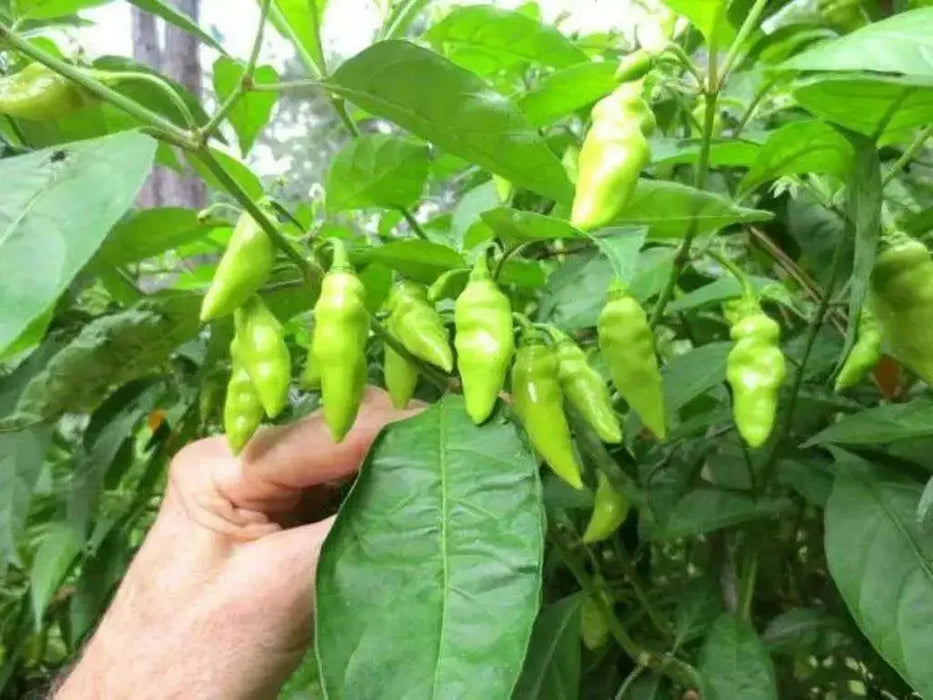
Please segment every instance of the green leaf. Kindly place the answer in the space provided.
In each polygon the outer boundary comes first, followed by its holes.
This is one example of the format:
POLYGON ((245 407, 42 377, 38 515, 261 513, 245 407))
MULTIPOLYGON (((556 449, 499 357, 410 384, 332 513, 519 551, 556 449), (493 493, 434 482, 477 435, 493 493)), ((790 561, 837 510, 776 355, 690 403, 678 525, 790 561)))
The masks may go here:
POLYGON ((653 536, 659 539, 673 539, 699 535, 736 525, 757 520, 777 518, 792 507, 792 503, 786 499, 772 498, 755 498, 749 494, 706 487, 701 487, 690 492, 674 505, 661 527, 653 536))
MULTIPOLYGON (((245 156, 250 150, 257 137, 268 122, 279 93, 270 91, 248 91, 241 95, 226 117, 237 134, 242 156, 245 156)), ((246 68, 245 64, 222 55, 213 63, 213 84, 219 102, 224 103, 230 95, 237 91, 246 68)), ((253 83, 259 85, 276 83, 280 80, 277 71, 270 66, 257 66, 253 73, 253 83)))
POLYGON ((677 604, 674 625, 675 640, 678 646, 702 637, 706 634, 713 622, 723 611, 722 595, 714 579, 706 577, 696 579, 687 581, 677 595, 677 604))
MULTIPOLYGON (((234 157, 212 147, 210 151, 213 157, 233 180, 238 184, 251 199, 257 200, 264 195, 262 183, 259 177, 254 173, 242 162, 234 157)), ((229 190, 200 159, 186 151, 186 158, 192 167, 205 182, 218 191, 226 194, 229 190)))
POLYGON ((33 377, 20 395, 14 415, 2 423, 15 425, 22 422, 53 421, 65 413, 92 410, 104 400, 112 388, 120 386, 135 378, 156 372, 175 347, 197 334, 200 296, 184 296, 156 302, 146 301, 126 311, 98 318, 83 327, 78 335, 52 358, 42 371, 33 377))
POLYGON ((926 125, 933 119, 933 79, 915 80, 876 76, 866 77, 827 76, 801 82, 793 91, 793 96, 803 107, 816 116, 872 137, 880 131, 879 143, 890 143, 909 139, 913 130, 926 125))
POLYGON ((933 697, 933 636, 930 632, 933 627, 933 534, 922 531, 915 518, 916 507, 922 491, 921 485, 881 474, 856 457, 842 453, 837 455, 839 470, 825 513, 825 550, 830 573, 856 623, 881 656, 923 697, 933 697))
POLYGON ((646 231, 645 227, 611 227, 602 229, 594 233, 590 238, 609 262, 615 278, 625 284, 630 284, 635 277, 640 259, 640 252, 645 243, 646 231))
POLYGON ((299 666, 278 693, 277 700, 326 700, 320 681, 318 663, 313 649, 309 649, 305 654, 299 666))
POLYGON ((52 19, 72 15, 81 10, 105 4, 111 0, 18 0, 16 7, 18 20, 35 20, 52 19))
POLYGON ((893 404, 885 404, 864 410, 844 418, 814 435, 803 446, 831 443, 856 445, 861 444, 875 444, 933 435, 933 402, 926 399, 919 399, 907 403, 893 404))
POLYGON ((320 23, 326 4, 326 0, 271 0, 269 11, 269 21, 282 36, 292 42, 305 65, 315 71, 316 77, 324 76, 327 71, 321 44, 320 31, 320 23))
POLYGON ((854 158, 854 151, 850 142, 836 129, 821 120, 791 122, 770 133, 768 139, 761 149, 739 186, 739 196, 750 192, 765 183, 782 176, 809 173, 831 174, 844 182, 851 172, 854 158))
POLYGON ((748 223, 770 220, 774 215, 768 211, 742 207, 726 198, 708 191, 703 191, 677 182, 657 180, 640 179, 633 197, 615 219, 615 223, 647 224, 650 238, 679 238, 685 235, 695 216, 698 234, 712 233, 735 223, 748 223))
POLYGON ((157 256, 178 246, 198 239, 209 233, 212 229, 200 221, 194 210, 177 207, 165 207, 133 211, 114 226, 96 254, 91 264, 94 269, 119 266, 157 256))
POLYGON ((754 629, 745 621, 731 613, 723 613, 714 623, 700 653, 700 672, 703 678, 703 700, 777 700, 778 696, 773 664, 754 629))
POLYGON ((383 41, 373 45, 341 65, 325 83, 325 87, 371 113, 393 121, 405 129, 520 186, 559 201, 568 202, 572 196, 572 188, 562 165, 535 130, 528 125, 515 105, 476 76, 428 50, 405 41, 383 41))
POLYGON ((580 609, 582 597, 574 594, 542 609, 535 623, 521 676, 512 696, 513 700, 573 700, 578 697, 581 671, 580 628, 580 609))
POLYGON ((450 238, 460 247, 472 247, 466 245, 466 236, 471 227, 476 224, 483 225, 479 218, 483 212, 499 207, 501 203, 493 181, 489 180, 468 190, 460 197, 453 211, 450 229, 450 238))
POLYGON ((793 57, 779 67, 786 69, 824 71, 855 71, 860 70, 922 76, 933 78, 933 6, 896 14, 881 21, 870 23, 855 31, 831 41, 821 43, 793 57))
POLYGON ((708 44, 725 49, 727 43, 735 37, 735 31, 728 20, 726 12, 729 4, 728 0, 663 0, 664 4, 679 14, 687 18, 704 36, 708 44))
POLYGON ((169 23, 197 37, 203 42, 221 53, 226 53, 223 47, 209 34, 203 30, 186 14, 182 12, 165 0, 127 0, 140 9, 157 16, 169 23))
MULTIPOLYGON (((710 145, 709 164, 713 167, 747 167, 754 163, 763 145, 756 141, 739 139, 713 141, 710 145)), ((701 141, 697 139, 685 139, 658 137, 651 140, 651 163, 655 165, 668 164, 692 164, 698 162, 701 149, 701 141)))
POLYGON ((599 62, 586 61, 555 72, 545 77, 530 90, 522 94, 518 100, 518 104, 528 122, 537 127, 547 126, 559 119, 592 104, 611 92, 619 84, 614 75, 619 63, 608 61, 599 62))
POLYGON ((53 521, 43 536, 36 551, 29 576, 33 614, 38 629, 47 605, 64 580, 74 561, 81 551, 83 544, 77 530, 69 522, 53 521))
POLYGON ((4 572, 8 563, 21 564, 17 549, 18 539, 24 528, 33 491, 42 469, 44 456, 51 440, 51 429, 42 427, 35 427, 13 433, 0 433, 0 573, 4 572))
POLYGON ((363 251, 360 255, 364 260, 379 262, 417 281, 427 284, 431 283, 442 273, 450 269, 465 267, 465 262, 459 253, 444 245, 420 240, 404 240, 390 243, 363 251))
POLYGON ((518 679, 538 607, 543 552, 543 511, 537 463, 512 425, 499 414, 478 428, 466 416, 461 396, 449 394, 416 417, 387 427, 371 450, 321 552, 316 581, 316 647, 326 694, 331 697, 507 697, 518 679))
POLYGON ((699 396, 725 381, 726 367, 726 358, 734 343, 726 341, 714 341, 693 349, 688 352, 674 357, 662 369, 664 393, 667 407, 674 412, 699 396))
POLYGON ((824 610, 812 608, 791 608, 769 621, 761 636, 763 643, 770 653, 784 653, 792 657, 796 656, 802 651, 809 649, 816 650, 820 635, 829 630, 845 630, 846 621, 824 610))
MULTIPOLYGON (((722 277, 708 284, 696 288, 676 299, 669 306, 670 312, 681 312, 740 297, 743 292, 742 284, 732 275, 726 277, 722 277)), ((756 276, 749 276, 749 280, 755 290, 764 297, 768 297, 767 286, 774 284, 774 279, 756 276)))
POLYGON ((391 6, 379 33, 379 39, 398 39, 404 36, 408 28, 421 11, 429 4, 431 0, 391 0, 391 6))
POLYGON ((486 75, 525 64, 539 64, 556 68, 563 68, 587 60, 587 55, 553 26, 544 24, 521 13, 488 5, 476 5, 456 8, 422 35, 438 51, 460 66, 480 75, 486 75))
POLYGON ((421 196, 428 173, 429 155, 427 146, 422 142, 407 138, 384 134, 367 134, 351 140, 340 150, 331 162, 325 183, 327 211, 332 214, 347 210, 370 207, 403 208, 415 203, 421 196))
POLYGON ((524 211, 503 207, 499 207, 482 213, 481 218, 506 245, 537 240, 547 240, 571 238, 579 238, 584 235, 567 221, 530 211, 524 211))
POLYGON ((69 601, 69 619, 73 645, 77 645, 101 618, 115 588, 125 573, 133 548, 128 539, 126 531, 120 527, 111 527, 95 551, 82 562, 80 577, 76 582, 74 592, 69 601))
POLYGON ((94 253, 111 227, 133 202, 150 168, 156 145, 154 139, 139 133, 129 132, 0 160, 0 178, 5 184, 0 210, 0 319, 0 352, 17 338, 33 319, 45 312, 94 253))

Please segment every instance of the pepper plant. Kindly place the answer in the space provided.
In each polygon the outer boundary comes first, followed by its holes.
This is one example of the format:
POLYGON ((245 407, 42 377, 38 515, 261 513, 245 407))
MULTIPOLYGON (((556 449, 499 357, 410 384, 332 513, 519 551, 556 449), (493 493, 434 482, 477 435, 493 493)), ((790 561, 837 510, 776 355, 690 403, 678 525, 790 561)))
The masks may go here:
POLYGON ((234 56, 189 18, 159 0, 139 4, 222 53, 216 65, 213 109, 172 81, 125 59, 85 60, 55 43, 53 28, 99 0, 0 1, 0 561, 0 689, 12 698, 40 689, 79 653, 157 510, 168 461, 186 442, 223 431, 237 453, 264 424, 290 423, 320 408, 336 442, 352 428, 365 384, 387 387, 396 406, 421 401, 423 412, 386 428, 325 516, 340 507, 317 570, 315 639, 281 697, 684 698, 933 697, 933 442, 933 262, 924 239, 931 229, 933 101, 933 9, 918 1, 665 0, 639 32, 579 34, 543 19, 536 5, 440 7, 424 0, 394 0, 373 43, 352 57, 326 57, 319 34, 328 23, 323 1, 262 0, 251 55, 234 56), (322 181, 324 203, 286 199, 247 165, 249 150, 282 95, 324 95, 345 129, 322 181), (193 169, 213 194, 208 209, 140 208, 133 202, 153 164, 193 169), (306 75, 287 81, 259 62, 264 33, 276 31, 293 44, 306 75))

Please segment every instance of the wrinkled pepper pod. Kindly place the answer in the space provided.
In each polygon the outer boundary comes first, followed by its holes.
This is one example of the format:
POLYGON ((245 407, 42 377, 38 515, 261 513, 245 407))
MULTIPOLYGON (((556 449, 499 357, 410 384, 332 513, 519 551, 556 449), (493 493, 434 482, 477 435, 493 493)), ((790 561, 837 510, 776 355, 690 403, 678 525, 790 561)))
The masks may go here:
POLYGON ((448 372, 453 369, 453 355, 450 344, 449 335, 442 318, 427 298, 427 290, 423 285, 407 280, 402 280, 395 283, 390 292, 386 307, 392 319, 393 336, 398 339, 407 350, 420 359, 424 360, 448 372))
POLYGON ((535 332, 525 332, 515 358, 511 376, 511 384, 513 405, 528 434, 531 444, 557 476, 575 488, 582 488, 581 472, 573 448, 570 430, 563 409, 563 399, 558 378, 558 361, 556 352, 545 344, 541 335, 535 332))
MULTIPOLYGON (((395 407, 400 409, 406 407, 413 396, 419 380, 419 373, 417 367, 399 353, 394 350, 388 343, 384 343, 384 364, 383 371, 386 388, 395 407)), ((390 316, 386 326, 388 332, 395 338, 399 337, 394 319, 390 316)))
POLYGON ((320 295, 314 310, 316 320, 312 343, 312 353, 320 371, 324 416, 335 442, 340 442, 352 426, 358 411, 366 379, 365 347, 369 328, 369 314, 365 305, 365 287, 354 272, 341 241, 333 239, 334 253, 332 266, 324 278, 320 295))
POLYGON ((622 442, 622 434, 619 421, 613 409, 609 390, 599 373, 590 366, 583 350, 570 338, 556 329, 550 331, 555 340, 559 364, 558 375, 560 386, 563 394, 604 442, 617 443, 622 442))
POLYGON ((38 62, 29 64, 15 74, 0 77, 0 113, 14 118, 36 121, 54 120, 79 110, 83 107, 94 102, 94 97, 69 79, 38 62))
POLYGON ((268 235, 247 212, 243 212, 239 218, 201 306, 200 319, 206 321, 232 313, 239 307, 267 281, 271 272, 274 258, 274 246, 268 235))
POLYGON ((734 420, 739 433, 751 447, 759 447, 766 441, 772 431, 777 410, 779 389, 786 375, 785 360, 779 344, 780 326, 763 312, 755 300, 747 300, 744 309, 730 331, 731 338, 736 341, 727 358, 727 380, 732 390, 734 420))
POLYGON ((249 375, 254 387, 259 395, 267 416, 274 419, 286 406, 290 376, 290 356, 284 337, 282 326, 258 295, 252 295, 234 314, 235 325, 239 348, 240 362, 249 375))
POLYGON ((613 383, 623 398, 640 417, 643 423, 660 439, 666 438, 666 421, 662 382, 654 347, 654 338, 645 312, 635 299, 628 294, 620 283, 616 282, 610 286, 607 303, 599 316, 597 326, 599 347, 609 366, 613 383))
POLYGON ((865 378, 881 358, 882 331, 878 319, 867 304, 863 304, 859 314, 857 330, 857 340, 845 360, 836 379, 834 390, 838 392, 856 385, 865 378))
POLYGON ((590 231, 609 224, 631 199, 636 187, 640 171, 650 160, 650 149, 647 138, 655 129, 655 120, 650 108, 641 96, 641 81, 625 83, 595 105, 592 111, 592 124, 584 139, 579 155, 576 187, 571 216, 571 224, 580 230, 590 231))
POLYGON ((622 58, 616 71, 614 77, 621 83, 643 79, 652 68, 654 63, 654 54, 644 49, 638 49, 622 58))
POLYGON ((580 631, 581 640, 586 648, 592 651, 602 648, 608 640, 610 633, 609 625, 606 614, 595 598, 597 594, 609 608, 613 608, 613 602, 611 596, 605 588, 605 583, 599 578, 593 582, 598 588, 598 593, 586 595, 581 604, 580 631))
POLYGON ((232 369, 227 388, 224 406, 223 423, 228 442, 234 454, 238 454, 243 448, 261 424, 264 412, 262 402, 245 368, 240 361, 237 338, 231 342, 230 350, 232 361, 232 369))
POLYGON ((609 480, 604 473, 599 472, 592 514, 582 538, 583 542, 589 544, 605 540, 609 537, 624 523, 629 511, 629 504, 625 495, 615 490, 609 480))
POLYGON ((511 309, 508 298, 501 292, 491 277, 484 255, 479 255, 467 284, 455 302, 455 345, 457 353, 457 365, 462 382, 467 413, 476 424, 482 423, 493 411, 499 392, 503 386, 514 351, 511 309))
POLYGON ((883 240, 886 247, 877 257, 871 276, 872 306, 895 357, 929 383, 933 384, 933 281, 933 260, 924 244, 901 233, 894 233, 883 240))

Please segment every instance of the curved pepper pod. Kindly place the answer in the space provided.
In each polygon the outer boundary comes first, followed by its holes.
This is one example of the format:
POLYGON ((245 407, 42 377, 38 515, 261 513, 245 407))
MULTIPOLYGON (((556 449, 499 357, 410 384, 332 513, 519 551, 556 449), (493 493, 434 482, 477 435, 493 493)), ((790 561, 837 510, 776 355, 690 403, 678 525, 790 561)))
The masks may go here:
POLYGON ((616 71, 614 77, 620 82, 626 82, 643 79, 652 68, 654 63, 654 55, 650 52, 644 49, 639 49, 622 58, 616 71))
POLYGON ((779 389, 786 375, 785 360, 779 345, 780 326, 759 309, 737 321, 731 328, 730 335, 736 342, 727 358, 727 380, 732 389, 734 419, 739 433, 751 447, 759 447, 767 440, 773 428, 778 402, 779 389))
MULTIPOLYGON (((386 388, 395 407, 400 409, 406 407, 414 394, 419 378, 419 373, 416 367, 403 356, 392 348, 388 343, 384 343, 384 364, 383 371, 386 388)), ((389 333, 398 338, 396 326, 391 315, 386 325, 389 333)))
POLYGON ((236 337, 231 344, 232 372, 227 386, 223 416, 223 425, 228 442, 234 454, 239 454, 261 423, 264 412, 262 402, 245 368, 240 361, 236 337))
POLYGON ((232 313, 239 307, 267 281, 271 272, 274 258, 274 246, 268 235, 248 213, 244 212, 239 218, 229 241, 227 248, 219 262, 212 281, 202 303, 200 314, 202 322, 232 313))
POLYGON ((645 426, 660 439, 666 438, 666 422, 662 380, 654 349, 654 337, 643 309, 621 286, 613 285, 609 291, 609 298, 599 317, 597 324, 599 347, 609 366, 613 383, 623 398, 640 417, 645 426))
POLYGON ((15 118, 37 121, 53 120, 74 112, 94 102, 94 98, 75 83, 42 64, 34 61, 15 74, 0 77, 0 113, 15 118))
POLYGON ((600 471, 598 478, 593 510, 586 529, 582 537, 582 542, 589 544, 605 540, 609 537, 624 523, 629 511, 629 504, 627 498, 621 493, 615 490, 607 477, 600 471))
POLYGON ((365 305, 365 287, 346 262, 342 247, 338 247, 334 264, 324 278, 320 295, 314 310, 316 320, 312 344, 312 353, 320 369, 324 417, 335 441, 340 442, 352 426, 358 411, 366 379, 365 347, 369 328, 369 315, 365 305))
POLYGON ((619 443, 623 440, 620 424, 613 408, 609 391, 602 377, 589 364, 583 350, 569 338, 561 334, 557 341, 557 354, 559 363, 558 376, 562 393, 578 411, 603 441, 610 443, 619 443))
POLYGON ((503 386, 515 348, 512 325, 511 308, 508 298, 501 292, 489 274, 485 256, 479 255, 466 287, 455 302, 455 345, 457 353, 457 365, 463 386, 466 411, 475 424, 479 424, 486 420, 493 411, 499 392, 503 386))
POLYGON ((872 306, 894 355, 928 383, 933 383, 933 281, 933 261, 925 245, 900 233, 897 241, 877 257, 871 276, 872 306))
POLYGON ((837 376, 834 389, 838 392, 853 386, 857 384, 865 378, 878 362, 881 356, 882 332, 879 321, 867 304, 863 304, 858 320, 857 339, 837 376))
POLYGON ((253 295, 234 314, 240 362, 249 375, 266 413, 271 418, 277 416, 286 405, 290 378, 290 359, 281 324, 258 296, 253 295))
POLYGON ((404 280, 396 283, 390 292, 386 307, 393 319, 393 334, 411 354, 448 372, 453 369, 453 356, 448 333, 441 316, 428 300, 426 286, 413 282, 404 280))
POLYGON ((582 488, 580 468, 573 450, 571 435, 563 410, 563 399, 558 378, 558 360, 554 350, 545 345, 539 337, 526 335, 517 352, 511 376, 511 384, 513 405, 527 432, 531 443, 555 474, 575 488, 582 488))

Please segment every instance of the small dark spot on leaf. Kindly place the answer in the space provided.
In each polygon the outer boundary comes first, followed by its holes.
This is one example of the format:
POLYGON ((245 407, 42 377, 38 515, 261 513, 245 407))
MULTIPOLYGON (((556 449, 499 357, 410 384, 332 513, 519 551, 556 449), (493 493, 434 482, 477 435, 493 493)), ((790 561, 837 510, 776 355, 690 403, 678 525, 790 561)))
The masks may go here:
POLYGON ((67 151, 63 150, 57 150, 52 153, 50 158, 51 162, 58 162, 66 159, 67 155, 67 151))

